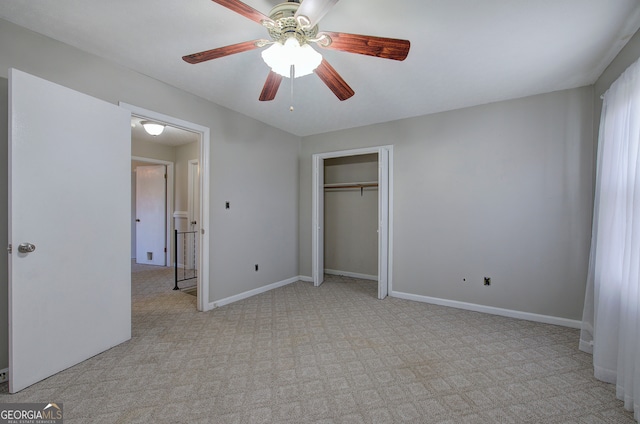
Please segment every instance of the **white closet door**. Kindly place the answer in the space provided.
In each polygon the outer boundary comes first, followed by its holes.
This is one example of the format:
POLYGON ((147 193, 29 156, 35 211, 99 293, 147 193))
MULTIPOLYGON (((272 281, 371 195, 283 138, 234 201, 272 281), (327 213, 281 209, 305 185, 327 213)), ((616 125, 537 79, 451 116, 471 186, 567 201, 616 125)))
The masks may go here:
POLYGON ((315 188, 315 194, 312 199, 313 217, 312 252, 314 259, 314 267, 312 271, 314 286, 320 286, 324 280, 324 159, 317 156, 313 156, 314 164, 313 184, 315 188))
POLYGON ((388 235, 389 205, 388 201, 389 185, 389 152, 385 149, 380 149, 378 155, 378 222, 379 220, 378 232, 378 299, 384 299, 388 294, 388 248, 389 244, 388 235))

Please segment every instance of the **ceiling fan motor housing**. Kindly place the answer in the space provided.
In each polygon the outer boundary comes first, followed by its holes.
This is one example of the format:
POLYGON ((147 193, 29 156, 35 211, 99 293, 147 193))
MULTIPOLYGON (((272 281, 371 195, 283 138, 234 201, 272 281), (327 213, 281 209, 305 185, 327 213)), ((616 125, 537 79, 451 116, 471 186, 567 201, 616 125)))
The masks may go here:
POLYGON ((317 25, 310 27, 303 27, 300 22, 295 16, 296 11, 300 5, 296 2, 290 2, 277 5, 272 9, 269 15, 272 22, 264 22, 264 25, 267 29, 272 40, 283 44, 288 38, 295 37, 300 45, 306 44, 310 41, 316 38, 318 31, 317 25))

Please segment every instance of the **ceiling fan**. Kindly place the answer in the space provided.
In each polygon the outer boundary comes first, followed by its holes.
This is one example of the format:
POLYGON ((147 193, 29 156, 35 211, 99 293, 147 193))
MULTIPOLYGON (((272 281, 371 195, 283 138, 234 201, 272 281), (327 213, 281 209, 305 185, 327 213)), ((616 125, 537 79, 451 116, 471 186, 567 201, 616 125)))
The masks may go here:
POLYGON ((339 0, 292 0, 275 6, 267 16, 238 0, 211 0, 237 13, 262 25, 267 29, 271 40, 263 39, 253 40, 188 55, 183 57, 186 62, 194 64, 263 47, 270 46, 262 52, 262 57, 271 68, 259 98, 260 102, 274 100, 283 77, 295 78, 314 72, 341 101, 348 99, 354 95, 354 91, 330 64, 316 51, 309 45, 314 44, 322 48, 360 54, 401 61, 407 57, 410 47, 410 42, 405 40, 327 31, 319 31, 317 24, 339 0))

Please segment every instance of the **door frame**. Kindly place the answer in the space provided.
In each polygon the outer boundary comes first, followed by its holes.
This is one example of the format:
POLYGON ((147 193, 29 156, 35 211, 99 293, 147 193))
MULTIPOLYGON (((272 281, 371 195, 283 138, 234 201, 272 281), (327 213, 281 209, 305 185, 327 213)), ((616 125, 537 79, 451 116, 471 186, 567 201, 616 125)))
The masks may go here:
POLYGON ((209 299, 209 275, 210 221, 210 214, 209 210, 210 200, 210 129, 207 127, 127 103, 119 102, 120 106, 130 111, 133 116, 151 120, 200 134, 199 162, 200 166, 200 229, 200 249, 198 254, 197 307, 198 311, 206 311, 211 309, 209 299))
POLYGON ((187 200, 188 208, 187 208, 189 224, 190 225, 194 218, 199 218, 198 214, 193 211, 193 203, 195 195, 194 190, 194 166, 199 167, 199 160, 194 159, 188 160, 187 181, 187 188, 188 186, 187 195, 187 200))
POLYGON ((318 286, 322 283, 324 274, 323 264, 324 248, 324 185, 323 171, 325 159, 377 153, 379 170, 378 215, 378 297, 382 299, 392 292, 393 230, 393 144, 373 147, 312 154, 312 277, 314 286, 318 286))
MULTIPOLYGON (((193 221, 197 221, 196 228, 199 228, 200 218, 199 211, 195 211, 193 205, 196 194, 194 188, 194 182, 196 174, 199 181, 200 177, 200 173, 195 171, 199 168, 199 159, 192 159, 188 160, 187 179, 187 215, 188 213, 187 222, 188 220, 187 227, 189 231, 193 231, 193 227, 191 227, 193 221)), ((189 263, 193 263, 193 255, 189 254, 188 257, 189 263)), ((196 262, 196 266, 200 258, 195 258, 196 262)), ((200 199, 197 200, 200 204, 200 199)))
POLYGON ((159 165, 164 165, 166 168, 167 177, 165 191, 165 197, 166 203, 165 207, 166 211, 165 240, 165 245, 167 248, 165 254, 165 266, 171 266, 173 249, 172 248, 172 230, 174 195, 174 163, 172 162, 136 156, 132 156, 130 160, 159 165))

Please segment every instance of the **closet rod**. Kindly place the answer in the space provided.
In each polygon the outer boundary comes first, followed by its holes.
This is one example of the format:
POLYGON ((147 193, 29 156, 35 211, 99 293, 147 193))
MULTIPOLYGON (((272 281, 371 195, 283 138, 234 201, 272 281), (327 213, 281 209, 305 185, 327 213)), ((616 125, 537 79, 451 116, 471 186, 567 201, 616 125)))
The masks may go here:
POLYGON ((376 187, 378 187, 378 184, 360 184, 358 185, 351 185, 331 186, 325 186, 325 190, 330 189, 338 189, 357 188, 376 187))
POLYGON ((329 184, 325 184, 324 189, 327 190, 346 189, 355 188, 359 188, 361 196, 363 196, 364 188, 371 187, 378 187, 378 182, 364 182, 362 183, 347 183, 329 184))

